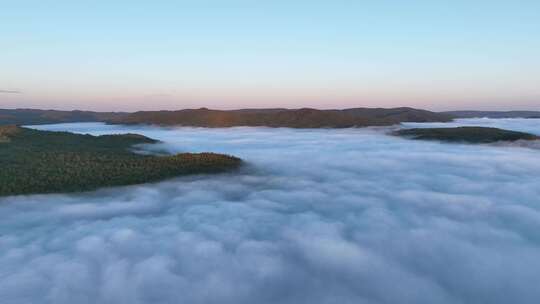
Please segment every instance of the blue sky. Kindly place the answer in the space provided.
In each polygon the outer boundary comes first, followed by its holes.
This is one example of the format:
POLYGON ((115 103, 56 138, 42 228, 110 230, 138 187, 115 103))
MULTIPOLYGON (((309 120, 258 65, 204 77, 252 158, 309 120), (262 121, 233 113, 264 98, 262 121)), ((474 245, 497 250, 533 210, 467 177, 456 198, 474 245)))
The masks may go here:
POLYGON ((0 106, 108 110, 173 109, 192 107, 233 108, 250 107, 293 107, 342 108, 360 106, 413 106, 437 110, 458 109, 540 109, 540 1, 23 1, 0 1, 0 106))

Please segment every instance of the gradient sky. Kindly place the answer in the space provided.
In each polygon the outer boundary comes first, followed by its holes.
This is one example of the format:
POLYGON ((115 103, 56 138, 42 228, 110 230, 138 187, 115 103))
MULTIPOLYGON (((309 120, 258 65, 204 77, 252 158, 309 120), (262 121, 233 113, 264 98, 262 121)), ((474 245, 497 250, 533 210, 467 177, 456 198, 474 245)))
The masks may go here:
POLYGON ((224 108, 265 107, 308 107, 324 108, 413 106, 436 110, 459 109, 540 109, 540 1, 482 1, 302 1, 86 1, 0 0, 0 108, 20 107, 105 110, 174 109, 198 107, 224 108))

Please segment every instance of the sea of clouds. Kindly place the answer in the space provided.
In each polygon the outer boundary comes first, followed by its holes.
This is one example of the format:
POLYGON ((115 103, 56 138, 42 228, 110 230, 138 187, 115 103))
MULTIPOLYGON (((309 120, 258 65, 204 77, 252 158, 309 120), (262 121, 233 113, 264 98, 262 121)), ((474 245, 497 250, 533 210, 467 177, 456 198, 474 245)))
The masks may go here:
MULTIPOLYGON (((0 198, 0 303, 115 303, 341 303, 538 303, 540 295, 540 154, 538 150, 519 147, 449 144, 415 141, 385 135, 386 129, 301 130, 261 128, 206 129, 200 128, 166 128, 82 123, 42 126, 36 128, 98 134, 135 132, 159 139, 164 143, 144 147, 157 152, 211 151, 232 154, 243 158, 247 164, 238 173, 184 177, 159 183, 106 189, 88 193, 23 196, 0 198)), ((459 120, 451 125, 473 125, 496 126, 540 134, 540 120, 484 120, 459 120)))

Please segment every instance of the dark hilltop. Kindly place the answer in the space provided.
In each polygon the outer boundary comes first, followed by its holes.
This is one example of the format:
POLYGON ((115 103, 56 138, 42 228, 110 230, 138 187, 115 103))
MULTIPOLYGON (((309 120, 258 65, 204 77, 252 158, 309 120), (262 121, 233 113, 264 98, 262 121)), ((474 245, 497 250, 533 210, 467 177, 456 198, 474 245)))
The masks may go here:
POLYGON ((493 143, 503 141, 511 142, 521 140, 539 140, 540 137, 532 134, 495 128, 481 127, 458 127, 454 128, 419 128, 398 130, 392 134, 413 139, 422 140, 436 140, 446 142, 481 143, 493 143))

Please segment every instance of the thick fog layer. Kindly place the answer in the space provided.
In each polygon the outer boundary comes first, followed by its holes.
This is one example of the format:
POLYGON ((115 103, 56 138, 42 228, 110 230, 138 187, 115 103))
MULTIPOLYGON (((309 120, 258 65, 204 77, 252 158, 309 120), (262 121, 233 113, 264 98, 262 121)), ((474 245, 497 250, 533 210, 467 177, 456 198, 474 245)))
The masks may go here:
MULTIPOLYGON (((524 148, 464 145, 414 141, 388 136, 380 129, 304 130, 258 128, 209 129, 185 128, 123 127, 89 123, 43 126, 39 128, 98 134, 125 132, 141 133, 165 142, 150 149, 174 152, 191 151, 209 151, 229 153, 243 158, 248 163, 239 173, 180 178, 160 183, 108 189, 82 194, 20 196, 0 199, 0 303, 31 303, 355 303, 538 303, 540 275, 540 154, 538 150, 524 148)), ((540 133, 540 120, 489 121, 484 123, 540 133)))

